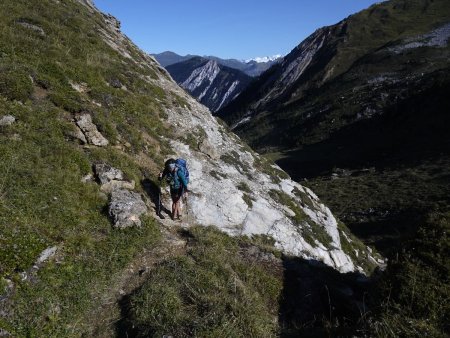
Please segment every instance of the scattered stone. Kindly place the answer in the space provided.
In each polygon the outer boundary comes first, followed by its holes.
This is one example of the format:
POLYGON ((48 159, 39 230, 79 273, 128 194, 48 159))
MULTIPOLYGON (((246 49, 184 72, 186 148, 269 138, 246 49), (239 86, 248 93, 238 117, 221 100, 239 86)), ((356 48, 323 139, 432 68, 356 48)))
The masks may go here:
POLYGON ((4 329, 0 328, 0 337, 12 337, 12 336, 9 332, 4 329))
POLYGON ((76 123, 83 133, 87 140, 89 144, 92 144, 96 146, 107 146, 109 143, 107 139, 99 132, 96 126, 92 121, 92 116, 88 114, 84 114, 76 117, 76 123))
POLYGON ((89 174, 81 178, 81 182, 84 183, 92 182, 94 179, 93 175, 91 174, 89 174))
POLYGON ((102 185, 103 185, 113 180, 122 180, 124 179, 124 175, 122 171, 113 167, 108 164, 104 163, 98 163, 94 165, 94 170, 101 184, 102 185))
POLYGON ((123 86, 123 85, 120 80, 119 80, 115 78, 116 79, 112 79, 109 83, 112 87, 118 89, 118 88, 122 88, 123 86))
POLYGON ((122 171, 109 165, 105 163, 98 163, 94 165, 94 170, 101 185, 101 191, 105 193, 110 193, 114 190, 119 189, 124 189, 133 190, 135 187, 135 181, 128 181, 124 180, 124 175, 122 171))
POLYGON ((13 124, 16 120, 16 118, 14 116, 10 115, 5 115, 0 118, 0 126, 9 126, 13 124))
POLYGON ((11 140, 16 141, 21 141, 22 139, 20 135, 21 134, 14 133, 16 134, 13 134, 10 138, 11 140))
POLYGON ((111 199, 109 207, 109 214, 112 218, 114 227, 121 229, 134 226, 141 227, 141 222, 139 218, 141 215, 147 212, 147 208, 144 202, 141 197, 138 193, 133 192, 123 189, 119 189, 117 190, 113 190, 111 195, 111 199))
POLYGON ((88 87, 86 83, 79 83, 69 82, 69 83, 74 90, 80 93, 84 93, 88 91, 88 87))
POLYGON ((37 33, 42 36, 46 36, 46 34, 44 30, 40 27, 34 24, 32 24, 23 20, 18 20, 20 21, 16 21, 16 24, 20 25, 37 33))
POLYGON ((57 246, 53 246, 46 249, 41 253, 39 257, 36 261, 34 265, 37 266, 41 265, 43 263, 52 257, 56 254, 58 248, 57 246))

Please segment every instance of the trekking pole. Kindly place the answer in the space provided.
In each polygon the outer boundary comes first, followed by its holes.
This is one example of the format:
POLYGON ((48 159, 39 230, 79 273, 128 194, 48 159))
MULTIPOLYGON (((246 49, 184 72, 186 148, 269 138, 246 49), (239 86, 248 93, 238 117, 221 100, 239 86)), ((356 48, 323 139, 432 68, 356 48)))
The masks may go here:
POLYGON ((164 218, 161 214, 162 203, 161 198, 161 189, 162 191, 161 184, 161 179, 158 178, 159 182, 158 193, 157 210, 157 214, 160 218, 164 219, 164 218))
MULTIPOLYGON (((186 208, 186 214, 189 215, 188 206, 188 200, 186 194, 184 196, 184 200, 186 208)), ((187 193, 187 190, 186 191, 187 193)))

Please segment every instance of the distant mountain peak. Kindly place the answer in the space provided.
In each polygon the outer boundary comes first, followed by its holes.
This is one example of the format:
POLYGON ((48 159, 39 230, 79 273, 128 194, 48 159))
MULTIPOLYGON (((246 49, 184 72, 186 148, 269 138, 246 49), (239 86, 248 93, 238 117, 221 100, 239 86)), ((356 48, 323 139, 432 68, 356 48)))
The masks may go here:
POLYGON ((282 57, 282 55, 281 54, 278 54, 271 56, 257 57, 245 60, 243 61, 246 63, 252 62, 253 61, 259 63, 265 63, 274 61, 282 57))

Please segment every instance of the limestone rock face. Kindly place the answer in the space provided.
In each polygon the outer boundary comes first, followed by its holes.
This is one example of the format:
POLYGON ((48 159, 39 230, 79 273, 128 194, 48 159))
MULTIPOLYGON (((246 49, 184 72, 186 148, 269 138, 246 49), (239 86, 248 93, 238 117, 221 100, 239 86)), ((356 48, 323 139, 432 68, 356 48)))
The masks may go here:
POLYGON ((97 146, 107 146, 109 143, 107 139, 99 132, 96 126, 92 121, 92 116, 88 114, 84 114, 76 117, 76 124, 81 130, 85 136, 89 144, 97 146))
POLYGON ((140 216, 147 212, 147 207, 139 194, 134 192, 129 191, 125 189, 117 189, 112 191, 110 204, 109 205, 109 214, 112 218, 114 227, 122 229, 129 227, 136 226, 141 226, 140 216))

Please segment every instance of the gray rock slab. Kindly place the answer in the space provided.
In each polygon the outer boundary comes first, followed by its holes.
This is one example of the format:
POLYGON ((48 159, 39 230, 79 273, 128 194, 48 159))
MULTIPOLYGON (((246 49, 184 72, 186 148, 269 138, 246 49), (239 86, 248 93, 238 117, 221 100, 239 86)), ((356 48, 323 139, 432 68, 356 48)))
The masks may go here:
POLYGON ((134 226, 141 226, 140 216, 147 212, 147 207, 141 197, 138 193, 133 192, 123 189, 112 190, 110 205, 109 203, 109 214, 112 218, 114 227, 121 229, 134 226))
POLYGON ((124 176, 122 171, 109 165, 110 164, 102 163, 98 163, 94 165, 94 170, 101 184, 102 185, 106 184, 111 181, 114 180, 123 180, 124 176))
POLYGON ((19 25, 24 27, 37 33, 42 36, 46 36, 46 34, 44 30, 40 27, 34 24, 29 23, 25 21, 17 21, 16 23, 19 25))
POLYGON ((88 141, 88 143, 97 146, 107 146, 109 143, 107 139, 99 132, 96 125, 92 121, 92 116, 88 114, 84 114, 76 117, 76 123, 83 133, 88 141))

